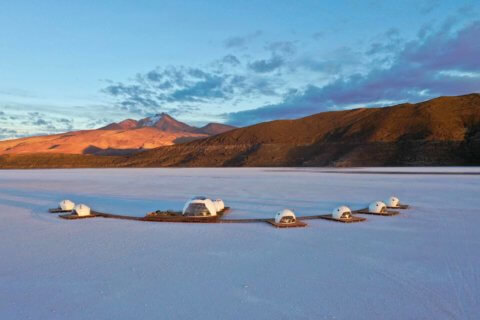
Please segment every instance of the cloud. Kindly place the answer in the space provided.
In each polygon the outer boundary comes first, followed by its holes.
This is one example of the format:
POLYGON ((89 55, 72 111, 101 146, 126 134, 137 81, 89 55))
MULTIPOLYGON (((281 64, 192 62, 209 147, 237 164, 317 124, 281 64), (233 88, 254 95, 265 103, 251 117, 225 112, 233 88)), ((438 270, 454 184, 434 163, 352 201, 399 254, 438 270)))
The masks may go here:
POLYGON ((339 74, 345 65, 342 61, 332 60, 320 60, 310 56, 306 56, 308 57, 303 57, 297 61, 297 65, 311 71, 324 73, 329 74, 339 74))
POLYGON ((457 30, 450 22, 435 31, 428 31, 417 39, 403 43, 400 48, 392 47, 380 50, 391 54, 391 59, 389 64, 372 65, 370 71, 340 77, 323 86, 310 85, 302 92, 292 92, 286 95, 283 103, 268 105, 255 109, 225 114, 227 122, 238 125, 250 124, 256 122, 282 118, 293 118, 336 108, 343 108, 355 104, 373 105, 381 101, 392 101, 396 102, 425 100, 439 95, 456 95, 480 91, 480 41, 480 21, 475 21, 457 30))
POLYGON ((73 129, 73 119, 60 118, 49 116, 39 112, 29 112, 25 115, 17 115, 17 120, 19 120, 22 125, 26 127, 35 128, 35 131, 43 133, 54 133, 67 131, 73 129))
POLYGON ((362 53, 354 50, 349 47, 340 47, 327 54, 322 57, 318 57, 313 55, 308 55, 297 58, 293 61, 293 68, 302 68, 308 71, 312 71, 318 74, 322 74, 334 77, 341 75, 344 71, 353 69, 363 65, 364 63, 362 53))
POLYGON ((266 45, 266 49, 274 54, 281 55, 292 55, 296 53, 296 46, 294 42, 290 41, 276 41, 278 42, 273 42, 266 45))
POLYGON ((312 34, 312 37, 313 39, 318 41, 318 40, 322 39, 325 35, 325 33, 320 31, 318 32, 316 32, 312 34))
POLYGON ((241 64, 240 61, 236 56, 230 54, 225 56, 221 59, 221 61, 222 63, 227 64, 234 66, 240 65, 241 64))
POLYGON ((19 133, 15 130, 11 129, 8 129, 0 128, 0 140, 10 139, 14 138, 19 137, 19 133))
POLYGON ((10 88, 8 89, 0 89, 0 95, 12 96, 14 97, 29 98, 33 98, 37 96, 33 93, 27 90, 16 88, 10 88))
POLYGON ((228 38, 224 40, 224 46, 229 49, 234 48, 245 49, 249 43, 262 35, 262 31, 258 30, 257 31, 241 36, 233 36, 228 38))
POLYGON ((60 131, 65 131, 65 130, 69 131, 73 130, 74 122, 74 120, 73 119, 61 118, 59 119, 55 119, 55 122, 59 125, 57 126, 61 127, 56 129, 60 131))
POLYGON ((50 122, 45 121, 47 120, 42 119, 38 119, 33 122, 32 123, 33 125, 40 126, 45 126, 50 124, 50 122))
POLYGON ((458 8, 457 11, 461 16, 472 17, 474 18, 478 16, 478 13, 477 6, 475 3, 471 2, 463 5, 458 8))
POLYGON ((71 125, 73 121, 72 119, 61 118, 56 120, 56 121, 60 123, 66 124, 67 125, 71 125))
POLYGON ((232 92, 232 88, 229 84, 227 79, 221 75, 209 75, 211 74, 205 76, 202 80, 195 82, 185 88, 179 89, 173 92, 167 97, 167 101, 194 102, 206 99, 208 100, 217 99, 225 99, 230 92, 232 92))
POLYGON ((94 119, 88 122, 87 125, 90 128, 99 128, 109 124, 115 122, 115 120, 107 118, 96 118, 98 119, 94 119))
POLYGON ((252 71, 258 73, 267 73, 272 72, 278 69, 287 64, 288 60, 292 61, 291 60, 291 56, 292 58, 296 52, 296 47, 293 41, 278 41, 276 42, 272 42, 265 45, 265 50, 269 51, 271 55, 269 59, 259 59, 252 61, 248 64, 248 68, 252 71))
MULTIPOLYGON (((276 95, 275 89, 271 86, 279 82, 261 76, 245 75, 246 68, 229 70, 225 65, 236 67, 240 62, 236 56, 228 55, 216 61, 208 67, 202 68, 179 66, 171 66, 164 68, 157 68, 143 74, 138 74, 131 83, 113 82, 102 91, 115 99, 119 107, 123 110, 142 115, 149 115, 153 113, 165 112, 179 115, 199 110, 199 105, 204 104, 222 103, 227 101, 231 102, 239 97, 246 98, 260 95, 271 96, 276 95)), ((263 65, 259 64, 254 66, 259 73, 264 72, 269 68, 275 67, 276 61, 268 61, 263 65)))
MULTIPOLYGON (((395 54, 401 49, 404 44, 404 39, 401 38, 399 29, 394 28, 390 28, 385 32, 381 34, 371 43, 366 51, 367 56, 382 55, 382 54, 389 55, 395 54)), ((420 34, 422 34, 429 31, 427 29, 422 28, 420 34)))
MULTIPOLYGON (((135 83, 131 84, 117 83, 106 87, 103 91, 108 94, 119 99, 119 103, 121 107, 132 112, 144 114, 149 112, 168 111, 168 103, 202 102, 229 99, 237 89, 242 87, 245 79, 231 74, 189 67, 176 67, 172 66, 165 69, 158 69, 152 70, 144 74, 137 75, 135 83)), ((225 59, 231 63, 235 63, 234 55, 225 59)))
POLYGON ((256 60, 250 63, 249 63, 248 67, 253 71, 259 73, 266 73, 271 72, 279 68, 284 65, 285 62, 283 58, 278 55, 273 54, 269 59, 262 59, 256 60))
POLYGON ((428 14, 435 10, 440 4, 440 1, 438 0, 424 0, 420 2, 420 13, 424 14, 428 14))

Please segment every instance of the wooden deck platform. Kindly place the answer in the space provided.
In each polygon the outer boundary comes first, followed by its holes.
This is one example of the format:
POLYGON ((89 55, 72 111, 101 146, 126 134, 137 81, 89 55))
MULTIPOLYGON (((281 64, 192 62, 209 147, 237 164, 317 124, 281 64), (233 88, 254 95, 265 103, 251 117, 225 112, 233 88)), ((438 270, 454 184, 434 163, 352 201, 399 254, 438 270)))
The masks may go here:
POLYGON ((371 212, 367 209, 369 208, 364 208, 366 209, 363 209, 352 211, 352 213, 361 214, 366 214, 384 216, 392 216, 397 215, 401 212, 397 211, 387 211, 383 213, 377 213, 371 212))
POLYGON ((47 212, 54 213, 69 213, 73 211, 74 210, 63 210, 60 208, 52 208, 47 210, 49 211, 47 212))
POLYGON ((59 215, 60 218, 68 220, 73 220, 82 219, 98 217, 98 215, 96 215, 93 213, 89 215, 85 216, 78 216, 78 215, 74 213, 69 213, 71 214, 65 214, 59 215))
POLYGON ((221 218, 217 216, 197 217, 188 217, 180 215, 176 216, 160 216, 162 215, 155 216, 151 216, 147 215, 147 216, 141 218, 138 220, 145 221, 158 222, 162 222, 193 223, 215 223, 221 218))
POLYGON ((265 223, 266 222, 272 225, 277 228, 291 228, 306 227, 307 225, 307 224, 297 219, 294 223, 276 223, 274 219, 265 219, 265 223))
POLYGON ((230 211, 230 207, 225 207, 222 211, 218 212, 216 216, 200 216, 196 217, 192 216, 183 216, 181 211, 160 211, 160 210, 153 212, 149 213, 144 217, 137 219, 142 221, 165 222, 177 222, 200 223, 216 223, 224 215, 230 211))
POLYGON ((338 222, 345 223, 353 223, 366 221, 367 219, 362 217, 352 216, 349 218, 339 218, 341 219, 334 218, 332 214, 328 214, 324 215, 320 215, 319 218, 322 219, 338 222))
POLYGON ((404 204, 400 204, 396 207, 393 207, 387 206, 388 209, 408 209, 409 207, 409 205, 404 204))

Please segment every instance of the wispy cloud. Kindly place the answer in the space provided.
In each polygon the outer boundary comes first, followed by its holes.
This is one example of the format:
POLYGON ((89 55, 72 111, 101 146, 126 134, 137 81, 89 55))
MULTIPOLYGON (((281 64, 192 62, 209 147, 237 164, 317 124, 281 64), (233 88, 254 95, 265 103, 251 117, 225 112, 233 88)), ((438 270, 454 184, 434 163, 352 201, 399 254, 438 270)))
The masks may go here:
POLYGON ((73 119, 53 117, 47 115, 39 112, 29 112, 24 116, 17 116, 18 119, 20 119, 22 124, 26 126, 36 127, 37 130, 44 130, 49 133, 62 132, 74 129, 73 128, 73 119))
POLYGON ((260 73, 265 73, 274 71, 279 68, 285 63, 284 59, 280 56, 274 54, 268 59, 262 59, 256 60, 252 62, 249 64, 249 68, 255 72, 260 73))
POLYGON ((296 53, 297 49, 295 43, 292 41, 275 41, 277 42, 272 42, 267 44, 265 48, 270 51, 274 54, 281 55, 292 55, 296 53))
POLYGON ((11 129, 8 129, 0 128, 0 140, 15 138, 19 137, 19 133, 15 130, 11 129))
POLYGON ((315 32, 312 34, 312 38, 315 40, 319 40, 322 39, 325 35, 325 33, 321 31, 317 31, 319 32, 315 32))
POLYGON ((233 36, 226 39, 225 38, 224 45, 225 47, 230 49, 234 48, 241 49, 246 49, 249 43, 258 38, 262 35, 262 31, 259 30, 255 31, 255 32, 240 36, 233 36))
POLYGON ((240 60, 234 55, 230 54, 227 55, 226 55, 219 61, 222 65, 220 66, 224 67, 226 65, 237 66, 241 64, 240 60))
MULTIPOLYGON (((172 103, 185 103, 211 101, 220 101, 228 99, 234 94, 236 90, 241 89, 245 87, 245 78, 219 71, 204 70, 199 68, 172 66, 164 69, 158 68, 137 76, 134 82, 129 84, 119 83, 112 84, 105 88, 104 92, 117 98, 121 107, 132 112, 143 114, 151 112, 165 111, 168 112, 172 111, 168 105, 172 103)), ((232 57, 225 59, 230 63, 237 61, 232 57)))
POLYGON ((237 67, 240 63, 239 59, 233 55, 227 55, 213 64, 213 67, 200 68, 181 66, 171 66, 164 68, 157 68, 144 74, 138 74, 132 82, 128 83, 117 82, 111 84, 102 91, 115 98, 121 109, 137 114, 146 115, 161 112, 176 114, 188 113, 197 109, 199 104, 206 103, 221 103, 236 100, 240 96, 244 98, 260 95, 276 95, 275 90, 267 79, 261 77, 247 76, 244 69, 231 71, 228 67, 237 67))
POLYGON ((0 127, 2 127, 0 134, 0 140, 14 138, 18 138, 33 134, 50 134, 74 130, 74 122, 73 118, 69 118, 47 114, 40 112, 24 112, 16 110, 15 113, 0 111, 0 127))
POLYGON ((423 14, 428 14, 432 12, 441 4, 439 0, 424 0, 419 2, 420 8, 420 12, 423 14))

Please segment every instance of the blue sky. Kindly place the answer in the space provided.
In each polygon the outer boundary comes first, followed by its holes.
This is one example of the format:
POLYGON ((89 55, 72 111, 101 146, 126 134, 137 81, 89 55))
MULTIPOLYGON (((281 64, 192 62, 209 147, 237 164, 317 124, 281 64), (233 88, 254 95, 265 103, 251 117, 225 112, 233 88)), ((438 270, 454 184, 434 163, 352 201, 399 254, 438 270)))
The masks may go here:
POLYGON ((137 119, 160 112, 167 112, 181 120, 198 125, 213 121, 244 125, 280 118, 296 118, 318 112, 364 106, 382 106, 408 101, 419 101, 442 95, 454 95, 480 91, 480 9, 475 1, 408 0, 402 1, 280 1, 44 1, 4 1, 0 3, 0 139, 92 128, 127 118, 137 119))

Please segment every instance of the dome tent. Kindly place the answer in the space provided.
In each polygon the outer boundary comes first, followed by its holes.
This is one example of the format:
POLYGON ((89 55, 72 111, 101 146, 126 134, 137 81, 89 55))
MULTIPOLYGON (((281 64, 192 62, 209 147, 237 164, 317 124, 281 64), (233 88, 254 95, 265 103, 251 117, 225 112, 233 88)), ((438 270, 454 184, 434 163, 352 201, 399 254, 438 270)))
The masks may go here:
POLYGON ((387 212, 387 208, 386 204, 380 201, 375 201, 371 203, 370 204, 368 208, 369 212, 376 213, 385 213, 387 212))
POLYGON ((366 220, 367 219, 361 217, 355 216, 352 215, 352 212, 350 208, 346 206, 342 205, 333 209, 331 214, 329 214, 319 215, 318 218, 338 222, 344 223, 348 223, 361 222, 366 220))
POLYGON ((217 199, 213 201, 214 205, 216 209, 217 213, 222 211, 226 208, 225 207, 224 201, 220 199, 217 199))
POLYGON ((352 217, 352 213, 350 209, 346 206, 339 206, 332 211, 332 217, 335 219, 348 219, 352 217))
MULTIPOLYGON (((354 213, 367 214, 386 216, 391 216, 399 214, 399 211, 394 211, 386 210, 389 208, 384 202, 380 201, 373 201, 375 202, 371 202, 367 208, 358 210, 355 210, 354 213)), ((406 208, 409 206, 404 206, 402 207, 396 207, 399 208, 406 208)))
POLYGON ((194 197, 185 203, 182 213, 184 216, 197 217, 201 217, 216 216, 217 214, 216 206, 211 199, 204 197, 194 197))
POLYGON ((90 216, 91 212, 90 208, 87 206, 83 204, 79 204, 75 206, 74 211, 75 214, 80 217, 90 216))
POLYGON ((59 208, 64 211, 70 211, 74 209, 75 205, 75 203, 69 200, 64 200, 59 203, 59 208))
POLYGON ((51 213, 63 213, 70 212, 74 209, 75 205, 76 204, 69 200, 63 200, 58 203, 58 207, 49 209, 47 210, 51 213))
POLYGON ((284 209, 282 210, 277 212, 275 216, 275 223, 280 224, 286 224, 295 223, 296 221, 296 217, 293 211, 288 209, 284 209))
POLYGON ((297 219, 295 214, 292 210, 288 209, 284 209, 279 211, 275 214, 275 215, 274 219, 267 219, 266 222, 272 225, 277 228, 288 228, 305 227, 306 225, 307 224, 297 219))
POLYGON ((394 196, 390 196, 385 202, 385 204, 389 207, 396 208, 400 206, 400 203, 398 198, 394 196))
POLYGON ((387 208, 396 209, 408 209, 409 207, 409 205, 400 203, 400 201, 397 197, 393 196, 390 196, 385 202, 385 203, 387 206, 387 208))

